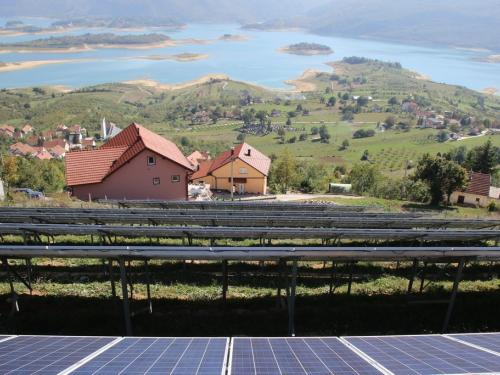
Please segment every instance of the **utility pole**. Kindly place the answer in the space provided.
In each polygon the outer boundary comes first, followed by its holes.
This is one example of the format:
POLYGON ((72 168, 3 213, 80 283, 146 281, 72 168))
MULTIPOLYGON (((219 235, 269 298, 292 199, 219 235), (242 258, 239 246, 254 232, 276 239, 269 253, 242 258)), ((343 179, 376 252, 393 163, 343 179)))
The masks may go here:
POLYGON ((231 180, 230 193, 231 201, 233 201, 233 188, 234 184, 233 180, 234 172, 233 174, 234 156, 234 147, 231 147, 231 180))

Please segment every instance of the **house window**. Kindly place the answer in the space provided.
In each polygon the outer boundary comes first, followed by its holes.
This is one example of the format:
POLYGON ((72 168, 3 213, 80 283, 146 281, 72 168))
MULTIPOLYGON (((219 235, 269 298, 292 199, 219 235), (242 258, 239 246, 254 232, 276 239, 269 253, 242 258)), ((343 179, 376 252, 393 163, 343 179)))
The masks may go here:
POLYGON ((160 184, 160 178, 156 177, 157 178, 153 178, 153 184, 156 185, 160 184))
POLYGON ((180 180, 180 175, 172 175, 172 182, 179 182, 180 180))
POLYGON ((239 173, 242 174, 248 174, 248 169, 246 168, 239 168, 239 173))
POLYGON ((155 156, 147 156, 147 165, 155 165, 155 156))

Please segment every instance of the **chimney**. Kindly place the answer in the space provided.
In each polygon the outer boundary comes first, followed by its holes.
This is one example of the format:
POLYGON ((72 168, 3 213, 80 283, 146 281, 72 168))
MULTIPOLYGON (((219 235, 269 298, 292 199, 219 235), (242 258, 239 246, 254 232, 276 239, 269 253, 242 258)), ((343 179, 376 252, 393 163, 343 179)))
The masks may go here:
POLYGON ((251 156, 251 152, 252 148, 249 147, 248 150, 248 154, 246 155, 251 156))

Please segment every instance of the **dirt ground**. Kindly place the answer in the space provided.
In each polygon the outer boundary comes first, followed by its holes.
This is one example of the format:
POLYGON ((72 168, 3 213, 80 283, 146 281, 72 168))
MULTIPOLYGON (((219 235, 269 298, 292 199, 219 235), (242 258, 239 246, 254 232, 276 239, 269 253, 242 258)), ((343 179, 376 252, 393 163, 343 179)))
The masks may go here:
MULTIPOLYGON (((293 201, 308 200, 329 197, 336 197, 348 199, 358 199, 363 197, 350 195, 332 194, 325 194, 327 193, 319 194, 295 193, 289 193, 287 194, 283 194, 271 195, 267 196, 247 194, 243 195, 234 194, 233 198, 236 202, 236 200, 243 200, 247 201, 249 200, 276 201, 293 201)), ((214 193, 213 199, 226 200, 230 200, 230 193, 214 193)))

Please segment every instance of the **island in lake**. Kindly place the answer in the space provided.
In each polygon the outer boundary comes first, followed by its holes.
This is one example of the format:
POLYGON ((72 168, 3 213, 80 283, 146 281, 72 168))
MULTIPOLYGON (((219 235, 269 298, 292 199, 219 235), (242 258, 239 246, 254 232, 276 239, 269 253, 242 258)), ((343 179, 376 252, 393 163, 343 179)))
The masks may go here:
POLYGON ((234 41, 249 40, 252 38, 249 36, 241 35, 237 35, 225 34, 224 35, 220 37, 214 38, 215 40, 234 41))
POLYGON ((112 33, 94 34, 89 33, 79 36, 69 36, 53 37, 28 41, 12 43, 4 43, 0 45, 0 53, 17 52, 24 53, 35 52, 79 52, 92 50, 92 47, 111 48, 146 49, 173 46, 180 42, 203 43, 210 43, 205 41, 191 39, 187 40, 173 40, 167 35, 155 33, 140 35, 116 35, 112 33))
POLYGON ((330 54, 335 52, 328 46, 315 43, 299 43, 297 44, 293 44, 289 46, 280 47, 277 51, 280 52, 296 54, 330 54))

